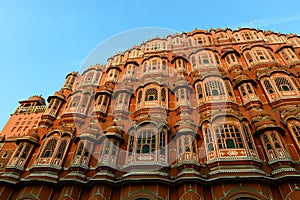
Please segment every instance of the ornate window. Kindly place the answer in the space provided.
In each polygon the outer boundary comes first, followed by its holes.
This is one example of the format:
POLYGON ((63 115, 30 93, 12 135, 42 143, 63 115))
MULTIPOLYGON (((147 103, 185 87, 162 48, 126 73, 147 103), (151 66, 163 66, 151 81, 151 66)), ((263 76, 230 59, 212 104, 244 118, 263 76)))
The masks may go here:
POLYGON ((156 148, 156 140, 155 135, 152 131, 148 130, 146 131, 144 131, 138 136, 137 141, 136 153, 147 153, 154 152, 156 148))
POLYGON ((227 54, 225 58, 227 65, 230 66, 234 65, 239 64, 238 60, 235 54, 231 53, 232 54, 227 54))
POLYGON ((102 163, 112 165, 116 165, 117 163, 118 150, 119 142, 115 140, 113 140, 105 139, 102 144, 100 155, 100 157, 99 162, 102 163))
POLYGON ((52 164, 57 166, 61 166, 62 163, 66 153, 69 142, 69 138, 67 138, 65 137, 59 140, 59 139, 55 137, 51 137, 44 141, 44 144, 42 149, 41 147, 41 152, 39 157, 38 155, 37 164, 48 164, 46 165, 52 164))
POLYGON ((214 150, 213 140, 212 138, 212 134, 210 128, 206 128, 206 132, 205 130, 206 135, 206 139, 207 151, 209 152, 214 150))
POLYGON ((128 64, 126 67, 126 69, 124 77, 125 78, 135 77, 136 66, 133 64, 128 64))
POLYGON ((138 98, 137 102, 140 103, 141 103, 142 97, 143 93, 142 95, 143 92, 140 90, 138 93, 138 98))
POLYGON ((264 83, 263 81, 266 90, 269 94, 273 94, 275 91, 273 88, 273 87, 270 82, 270 81, 266 79, 265 81, 264 79, 264 83))
POLYGON ((176 99, 176 103, 177 101, 178 105, 190 105, 190 98, 189 96, 190 94, 188 89, 183 87, 184 88, 178 88, 175 93, 176 99))
POLYGON ((155 57, 148 60, 143 63, 143 74, 146 75, 149 73, 157 73, 166 72, 167 68, 167 60, 165 59, 163 59, 155 57))
POLYGON ((179 37, 174 37, 172 40, 172 45, 178 46, 176 45, 182 45, 183 44, 182 37, 178 36, 179 37))
POLYGON ((260 136, 263 142, 268 158, 271 160, 278 158, 288 158, 289 156, 282 144, 282 143, 279 136, 277 132, 273 131, 268 131, 260 136))
POLYGON ((233 97, 234 96, 232 88, 230 82, 228 80, 224 81, 225 83, 226 89, 229 97, 233 97))
POLYGON ((62 101, 56 98, 52 98, 50 101, 50 102, 46 110, 45 109, 45 114, 49 114, 55 116, 57 115, 59 107, 60 107, 61 102, 62 101))
POLYGON ((33 148, 33 145, 28 143, 20 143, 14 154, 9 161, 7 166, 10 167, 17 167, 23 169, 27 159, 30 153, 33 148))
POLYGON ((159 146, 160 154, 165 155, 166 143, 166 133, 164 131, 160 131, 159 134, 159 146))
POLYGON ((220 64, 219 55, 216 53, 209 51, 200 51, 190 56, 191 62, 194 69, 196 68, 198 68, 196 69, 203 68, 211 66, 218 66, 220 64))
POLYGON ((291 121, 289 121, 288 124, 289 130, 290 130, 295 141, 299 148, 300 148, 300 125, 299 121, 293 120, 291 121))
POLYGON ((156 125, 149 124, 146 129, 142 127, 140 130, 132 130, 129 134, 128 148, 127 159, 127 163, 136 162, 153 161, 166 162, 167 158, 166 154, 167 154, 166 148, 167 140, 167 129, 163 128, 159 130, 154 126, 156 125))
POLYGON ((111 97, 107 96, 107 94, 102 94, 98 95, 98 96, 96 100, 96 104, 95 109, 96 111, 100 111, 104 113, 106 113, 108 106, 110 98, 111 97))
POLYGON ((220 125, 215 128, 215 131, 218 145, 219 149, 238 148, 244 148, 244 146, 240 131, 239 130, 236 126, 229 124, 223 124, 225 125, 220 125))
POLYGON ((130 51, 129 56, 129 58, 134 58, 139 57, 140 51, 139 49, 132 49, 134 50, 130 51))
POLYGON ((128 110, 129 100, 128 94, 125 92, 120 92, 117 97, 116 102, 115 110, 128 110))
POLYGON ((66 108, 67 111, 71 112, 76 111, 80 102, 81 97, 82 96, 79 95, 71 97, 69 102, 66 108))
POLYGON ((57 151, 55 158, 62 159, 63 156, 67 146, 67 142, 68 141, 64 140, 60 143, 60 145, 57 151))
POLYGON ((115 82, 117 82, 118 78, 119 72, 117 69, 113 68, 114 69, 110 69, 108 72, 108 75, 106 81, 106 82, 110 81, 115 82))
POLYGON ((244 54, 247 61, 250 66, 252 66, 254 64, 266 62, 270 62, 275 60, 275 59, 272 52, 268 49, 266 49, 262 47, 254 47, 250 50, 246 50, 244 54))
POLYGON ((297 82, 296 78, 292 77, 290 77, 293 83, 300 93, 300 85, 298 81, 297 82))
POLYGON ((65 81, 64 87, 66 87, 70 89, 72 88, 74 83, 76 79, 76 76, 78 76, 72 73, 68 74, 68 75, 66 79, 66 83, 65 81))
POLYGON ((182 59, 176 59, 175 62, 175 69, 178 70, 185 70, 186 66, 186 64, 184 60, 182 59))
POLYGON ((223 85, 220 81, 207 81, 205 84, 205 88, 206 96, 214 96, 225 95, 225 93, 223 85))
POLYGON ((289 48, 285 48, 283 49, 279 52, 279 53, 286 64, 292 63, 298 60, 298 59, 294 52, 289 48))
POLYGON ((258 157, 258 155, 254 143, 252 136, 248 127, 246 124, 239 122, 239 120, 233 117, 227 117, 223 118, 217 118, 213 124, 207 122, 203 124, 202 129, 204 133, 204 140, 207 153, 207 159, 212 160, 216 158, 246 157, 258 157))
POLYGON ((81 104, 79 108, 79 112, 84 113, 85 113, 88 107, 89 101, 89 97, 86 93, 83 97, 83 98, 80 103, 81 104))
POLYGON ((145 101, 151 101, 158 100, 158 93, 157 89, 153 88, 150 88, 146 90, 145 97, 145 101))
POLYGON ((269 100, 272 101, 276 100, 276 98, 281 97, 288 96, 292 97, 296 95, 299 95, 299 86, 297 80, 294 79, 294 77, 291 77, 286 74, 280 73, 276 73, 272 75, 270 78, 268 77, 262 79, 263 85, 265 90, 268 95, 269 100))
POLYGON ((142 88, 140 88, 137 92, 137 102, 136 107, 137 109, 145 107, 156 106, 168 107, 168 92, 166 88, 154 84, 150 84, 142 88))
POLYGON ((196 148, 196 138, 192 135, 182 135, 177 138, 177 142, 178 156, 179 161, 188 160, 196 160, 197 158, 196 153, 197 155, 196 148))
POLYGON ((85 84, 92 83, 93 78, 94 74, 94 72, 89 72, 85 77, 83 83, 85 84))
POLYGON ((220 33, 216 33, 216 36, 219 41, 225 40, 229 39, 228 35, 226 34, 228 33, 222 32, 218 32, 220 33))
POLYGON ((198 83, 196 86, 196 88, 198 99, 202 99, 203 97, 203 92, 201 83, 198 83))
POLYGON ((255 91, 252 84, 248 82, 249 83, 242 83, 238 88, 242 98, 243 102, 244 105, 249 102, 252 101, 258 101, 259 99, 256 93, 255 92, 255 91))
POLYGON ((47 158, 52 157, 53 154, 57 143, 57 139, 54 138, 48 141, 46 146, 45 147, 43 152, 41 158, 47 158))
POLYGON ((279 90, 280 91, 286 91, 293 90, 293 88, 291 84, 287 79, 288 78, 282 77, 277 77, 273 80, 275 80, 275 83, 277 87, 279 90))
POLYGON ((243 125, 243 129, 245 136, 246 141, 249 149, 253 150, 254 148, 254 143, 252 138, 250 134, 249 128, 245 125, 243 125))
POLYGON ((165 50, 166 48, 166 41, 158 40, 153 40, 155 41, 147 42, 147 43, 145 47, 145 51, 147 52, 154 51, 165 50))
POLYGON ((296 137, 299 143, 300 143, 300 126, 296 125, 295 124, 292 128, 292 130, 296 137))
POLYGON ((164 103, 166 101, 166 97, 167 97, 166 93, 166 89, 164 88, 162 88, 161 91, 161 99, 164 103))
POLYGON ((298 46, 296 47, 300 46, 300 38, 298 36, 294 36, 290 38, 287 40, 293 44, 293 46, 298 46))

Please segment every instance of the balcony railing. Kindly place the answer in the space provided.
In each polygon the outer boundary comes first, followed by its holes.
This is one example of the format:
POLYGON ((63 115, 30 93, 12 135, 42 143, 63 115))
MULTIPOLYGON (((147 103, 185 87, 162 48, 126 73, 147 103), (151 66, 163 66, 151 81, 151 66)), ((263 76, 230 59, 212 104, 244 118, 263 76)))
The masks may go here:
POLYGON ((15 112, 14 114, 25 113, 37 113, 44 112, 46 108, 46 106, 44 105, 40 106, 34 106, 22 107, 18 107, 15 112))

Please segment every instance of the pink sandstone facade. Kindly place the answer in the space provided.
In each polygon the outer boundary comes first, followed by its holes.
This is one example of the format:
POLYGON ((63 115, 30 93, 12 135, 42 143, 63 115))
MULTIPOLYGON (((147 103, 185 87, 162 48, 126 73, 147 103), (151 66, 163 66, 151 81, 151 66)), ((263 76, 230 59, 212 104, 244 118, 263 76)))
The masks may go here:
POLYGON ((284 34, 248 28, 242 28, 237 30, 226 29, 196 30, 186 33, 170 35, 165 38, 155 38, 109 58, 106 65, 97 64, 88 68, 81 74, 74 72, 68 74, 64 85, 47 99, 47 107, 42 97, 35 96, 23 101, 10 118, 1 133, 0 154, 0 199, 34 200, 39 199, 71 199, 95 200, 114 199, 132 200, 152 199, 253 200, 300 200, 300 37, 294 34, 284 34))

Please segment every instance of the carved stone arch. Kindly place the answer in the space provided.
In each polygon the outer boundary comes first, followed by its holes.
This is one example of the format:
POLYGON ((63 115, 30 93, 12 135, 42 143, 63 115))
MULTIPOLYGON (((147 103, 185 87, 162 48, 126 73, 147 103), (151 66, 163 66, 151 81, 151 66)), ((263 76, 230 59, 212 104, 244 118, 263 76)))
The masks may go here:
POLYGON ((269 49, 272 53, 274 52, 272 48, 271 49, 268 45, 262 44, 248 44, 241 47, 241 53, 244 53, 244 51, 253 49, 255 47, 260 47, 265 49, 269 49))
POLYGON ((164 198, 149 190, 145 189, 139 189, 141 190, 137 190, 133 192, 127 197, 124 198, 124 200, 164 200, 164 198))
POLYGON ((52 136, 53 135, 57 135, 55 136, 61 137, 62 133, 62 131, 58 129, 54 129, 56 130, 52 130, 48 133, 43 135, 41 139, 42 140, 43 140, 52 136))
POLYGON ((140 66, 139 65, 137 61, 129 61, 124 64, 124 69, 126 69, 126 67, 130 64, 132 64, 136 66, 140 66))
POLYGON ((290 49, 294 50, 293 45, 289 44, 284 44, 282 45, 281 45, 273 52, 277 53, 283 49, 286 48, 292 48, 290 49))
POLYGON ((233 80, 232 81, 234 84, 234 89, 237 89, 241 84, 249 82, 253 84, 254 87, 257 87, 257 83, 254 79, 250 77, 246 74, 240 74, 236 76, 235 76, 233 80))
POLYGON ((231 189, 226 192, 219 200, 239 200, 239 199, 243 200, 244 197, 248 197, 249 200, 268 200, 271 198, 269 197, 259 193, 258 191, 252 188, 248 187, 237 187, 232 189, 231 189))
POLYGON ((228 54, 232 53, 239 57, 242 55, 237 51, 237 50, 232 47, 226 47, 222 49, 221 50, 221 58, 223 58, 228 54))
POLYGON ((173 55, 171 60, 170 63, 173 64, 177 59, 181 59, 185 61, 186 63, 190 63, 189 62, 188 58, 185 57, 180 55, 173 55))
POLYGON ((136 130, 138 130, 144 128, 144 127, 150 125, 148 126, 152 126, 152 125, 157 128, 157 131, 159 127, 159 123, 156 122, 156 120, 149 119, 145 119, 145 120, 141 122, 136 126, 136 130))
POLYGON ((179 197, 179 200, 192 199, 204 200, 203 199, 203 197, 197 192, 193 190, 189 190, 183 194, 179 197))
POLYGON ((201 48, 196 51, 194 51, 191 55, 190 53, 190 57, 192 54, 197 54, 202 52, 202 51, 206 52, 210 52, 219 54, 219 53, 216 49, 205 47, 206 48, 201 48))
POLYGON ((219 112, 221 113, 216 113, 212 116, 211 117, 211 123, 215 123, 215 122, 219 121, 220 118, 227 118, 231 119, 230 118, 234 121, 241 123, 242 120, 244 119, 248 120, 247 119, 238 113, 237 112, 235 113, 229 113, 219 112))

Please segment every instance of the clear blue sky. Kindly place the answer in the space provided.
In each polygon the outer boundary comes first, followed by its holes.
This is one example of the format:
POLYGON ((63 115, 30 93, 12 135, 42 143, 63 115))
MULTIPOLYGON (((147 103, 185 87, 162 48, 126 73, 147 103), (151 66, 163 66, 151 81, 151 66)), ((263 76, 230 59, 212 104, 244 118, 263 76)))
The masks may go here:
POLYGON ((0 131, 18 104, 19 100, 27 99, 29 96, 42 94, 45 99, 63 85, 66 74, 72 71, 79 71, 83 62, 90 52, 100 43, 114 35, 127 30, 144 27, 158 27, 187 32, 196 29, 223 28, 227 27, 234 28, 247 26, 284 33, 292 33, 300 34, 300 14, 299 10, 300 4, 299 0, 274 1, 217 1, 203 1, 199 0, 191 1, 155 1, 130 0, 124 1, 120 0, 104 1, 55 0, 51 1, 40 0, 32 1, 1 1, 0 6, 0 63, 1 67, 0 92, 0 131))

